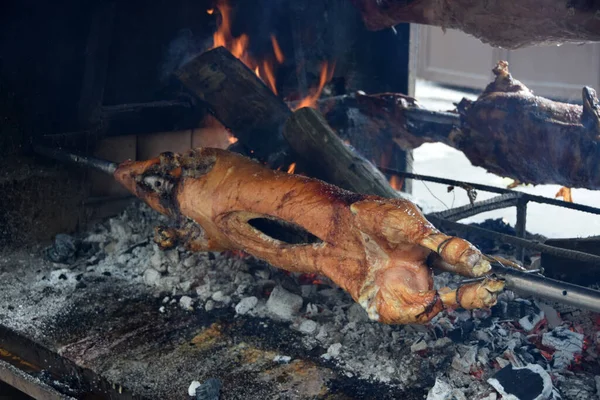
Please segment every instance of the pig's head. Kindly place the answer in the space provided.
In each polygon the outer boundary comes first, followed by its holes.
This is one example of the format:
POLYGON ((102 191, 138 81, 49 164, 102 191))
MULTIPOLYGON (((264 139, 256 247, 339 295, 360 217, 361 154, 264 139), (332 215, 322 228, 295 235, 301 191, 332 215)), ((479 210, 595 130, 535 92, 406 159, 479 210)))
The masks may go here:
POLYGON ((170 152, 165 152, 158 157, 144 161, 127 161, 121 164, 114 173, 114 178, 130 191, 133 194, 142 200, 155 210, 167 216, 173 217, 177 214, 176 197, 175 195, 181 180, 182 173, 182 169, 180 161, 181 156, 170 152))

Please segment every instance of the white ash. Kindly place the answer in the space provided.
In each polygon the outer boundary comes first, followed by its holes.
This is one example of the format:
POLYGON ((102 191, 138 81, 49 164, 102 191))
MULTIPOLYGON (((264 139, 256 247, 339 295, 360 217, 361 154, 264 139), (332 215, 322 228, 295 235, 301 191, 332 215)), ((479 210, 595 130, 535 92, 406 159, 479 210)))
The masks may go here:
POLYGON ((476 367, 478 349, 477 346, 458 346, 456 354, 453 358, 451 366, 455 369, 466 374, 471 373, 476 367))
POLYGON ((179 301, 179 305, 180 305, 182 309, 190 311, 194 310, 193 309, 192 304, 193 306, 194 301, 191 297, 187 296, 182 296, 179 301))
POLYGON ((544 333, 542 337, 542 344, 557 351, 553 354, 553 366, 560 369, 567 368, 575 360, 575 356, 582 353, 584 341, 584 335, 570 330, 562 326, 560 326, 549 332, 544 333))
POLYGON ((556 378, 556 383, 560 385, 560 393, 563 398, 589 400, 596 400, 599 398, 595 380, 593 376, 588 376, 569 374, 562 374, 556 378))
POLYGON ((552 305, 542 302, 536 302, 537 306, 543 311, 549 328, 553 329, 559 326, 563 323, 562 319, 556 309, 552 305))
POLYGON ((188 389, 188 395, 191 397, 195 397, 196 389, 201 386, 201 383, 198 381, 192 381, 188 389))
POLYGON ((428 345, 426 341, 424 340, 418 340, 418 341, 412 344, 410 348, 411 352, 418 352, 427 349, 428 345))
POLYGON ((303 300, 301 296, 289 292, 280 286, 276 286, 272 291, 267 302, 267 309, 274 317, 284 320, 291 320, 300 310, 303 304, 303 300))
POLYGON ((242 299, 240 301, 235 307, 235 310, 237 314, 241 314, 242 315, 246 314, 251 310, 258 304, 258 300, 257 297, 253 296, 249 296, 242 299))
POLYGON ((273 358, 273 362, 277 363, 286 364, 290 362, 292 358, 289 356, 281 355, 277 355, 273 358))
MULTIPOLYGON (((545 360, 537 346, 544 338, 554 337, 575 321, 584 325, 586 336, 595 340, 594 334, 598 329, 592 314, 550 304, 555 316, 550 327, 550 313, 540 304, 549 324, 534 322, 536 316, 531 314, 508 317, 485 311, 446 310, 424 326, 389 326, 370 321, 361 307, 340 288, 296 283, 297 274, 286 274, 274 268, 257 264, 251 266, 246 258, 224 253, 190 253, 180 248, 163 252, 151 241, 153 226, 169 222, 144 206, 135 205, 120 216, 107 221, 82 236, 83 241, 95 246, 98 251, 74 266, 54 265, 28 254, 22 254, 2 261, 12 269, 3 269, 0 262, 0 304, 11 305, 13 309, 0 308, 0 321, 18 330, 40 329, 38 337, 43 337, 44 320, 68 311, 65 307, 71 307, 66 297, 87 279, 118 280, 130 286, 132 291, 145 287, 156 294, 160 307, 157 312, 168 312, 171 307, 189 307, 199 314, 219 308, 230 309, 241 316, 268 318, 282 321, 303 336, 302 344, 309 350, 320 349, 325 361, 334 364, 347 376, 393 385, 397 389, 420 388, 430 393, 436 378, 450 386, 450 398, 472 398, 493 400, 495 393, 486 380, 503 367, 509 365, 539 364, 549 371, 564 399, 575 399, 573 381, 579 380, 591 388, 595 385, 594 376, 586 372, 566 370, 566 365, 545 360), (9 299, 18 297, 10 285, 1 285, 9 274, 30 283, 31 301, 12 305, 9 299), (39 262, 39 269, 25 269, 22 273, 13 264, 29 264, 39 262), (522 332, 518 321, 526 316, 530 322, 529 331, 522 332), (32 318, 39 320, 33 328, 32 318)), ((456 287, 461 278, 445 272, 434 277, 436 287, 456 287)), ((512 292, 504 292, 496 309, 508 311, 512 302, 517 300, 512 292)), ((578 345, 579 352, 593 360, 595 345, 584 350, 578 345)))
POLYGON ((224 294, 223 291, 219 290, 219 291, 213 293, 211 297, 213 301, 217 302, 222 303, 225 305, 229 305, 231 302, 231 297, 227 295, 224 294))
POLYGON ((539 323, 545 318, 545 312, 540 310, 540 312, 532 315, 527 315, 523 317, 518 321, 521 326, 526 332, 530 332, 534 330, 539 323))
POLYGON ((427 400, 450 400, 452 396, 452 390, 453 390, 452 386, 443 380, 438 377, 435 382, 435 384, 429 391, 427 396, 427 400))
POLYGON ((322 357, 328 359, 339 357, 342 346, 342 344, 340 343, 335 343, 331 345, 330 345, 327 351, 322 357))
POLYGON ((305 334, 310 335, 314 334, 317 330, 318 329, 318 325, 315 321, 307 319, 304 319, 300 324, 298 328, 299 331, 305 334))

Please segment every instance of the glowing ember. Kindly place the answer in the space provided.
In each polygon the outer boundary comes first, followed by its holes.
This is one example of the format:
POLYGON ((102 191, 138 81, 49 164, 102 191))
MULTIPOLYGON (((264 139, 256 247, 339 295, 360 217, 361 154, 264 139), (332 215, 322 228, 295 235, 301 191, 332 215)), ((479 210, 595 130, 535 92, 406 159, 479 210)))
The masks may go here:
POLYGON ((302 285, 309 285, 307 284, 319 285, 324 283, 323 281, 319 279, 318 275, 313 273, 302 273, 298 278, 298 282, 302 285))
POLYGON ((212 15, 214 13, 214 9, 210 8, 212 9, 208 9, 207 12, 207 14, 212 15))
POLYGON ((404 179, 399 177, 395 175, 392 175, 389 181, 391 187, 396 190, 399 191, 402 189, 404 181, 404 179))
POLYGON ((300 101, 296 108, 297 109, 305 107, 317 108, 316 103, 320 96, 325 85, 332 79, 335 67, 335 63, 324 62, 321 67, 319 85, 316 90, 313 90, 311 94, 310 94, 300 101))
POLYGON ((296 166, 296 162, 292 163, 289 167, 287 171, 288 174, 293 174, 295 170, 296 166))
POLYGON ((238 138, 237 138, 230 133, 228 133, 228 142, 231 144, 233 144, 237 142, 238 140, 238 138))

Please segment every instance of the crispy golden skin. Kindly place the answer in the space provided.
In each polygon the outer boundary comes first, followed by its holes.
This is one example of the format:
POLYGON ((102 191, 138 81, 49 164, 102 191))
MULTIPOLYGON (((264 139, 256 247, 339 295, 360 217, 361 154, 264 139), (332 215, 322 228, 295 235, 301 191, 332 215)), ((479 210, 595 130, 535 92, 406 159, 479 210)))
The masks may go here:
POLYGON ((155 240, 167 248, 181 242, 194 251, 242 250, 275 266, 293 272, 316 273, 327 276, 345 290, 366 309, 371 319, 387 323, 425 323, 446 307, 481 308, 495 304, 497 293, 503 289, 503 282, 488 279, 464 285, 455 291, 444 289, 439 292, 433 289, 431 265, 470 277, 486 275, 491 266, 478 250, 462 239, 444 235, 426 220, 418 208, 409 201, 356 194, 318 180, 271 170, 250 159, 223 150, 203 148, 181 155, 165 153, 155 160, 123 163, 115 173, 115 178, 133 193, 159 212, 179 219, 182 228, 157 228, 155 240), (248 222, 259 218, 280 221, 290 226, 301 227, 319 239, 310 242, 293 244, 273 238, 248 222))

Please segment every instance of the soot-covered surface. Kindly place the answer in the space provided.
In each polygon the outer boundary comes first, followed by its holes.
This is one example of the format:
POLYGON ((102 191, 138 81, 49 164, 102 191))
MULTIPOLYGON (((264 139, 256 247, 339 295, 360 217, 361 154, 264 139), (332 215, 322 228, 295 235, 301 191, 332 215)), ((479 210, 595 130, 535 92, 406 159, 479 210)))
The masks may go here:
MULTIPOLYGON (((0 253, 0 324, 107 380, 128 395, 132 393, 149 398, 188 398, 187 390, 192 380, 221 379, 221 399, 306 398, 424 398, 436 399, 433 388, 455 398, 492 399, 497 394, 487 380, 505 366, 541 365, 553 379, 555 391, 567 399, 595 398, 599 338, 597 315, 514 298, 511 293, 502 294, 499 306, 491 312, 446 311, 427 326, 388 326, 368 321, 365 312, 345 293, 318 276, 287 274, 244 255, 208 253, 192 254, 180 249, 162 252, 149 240, 153 226, 166 221, 147 208, 135 203, 122 215, 81 234, 76 241, 77 254, 71 264, 50 263, 43 248, 0 253)), ((437 284, 454 284, 454 278, 446 275, 436 277, 437 284)))

